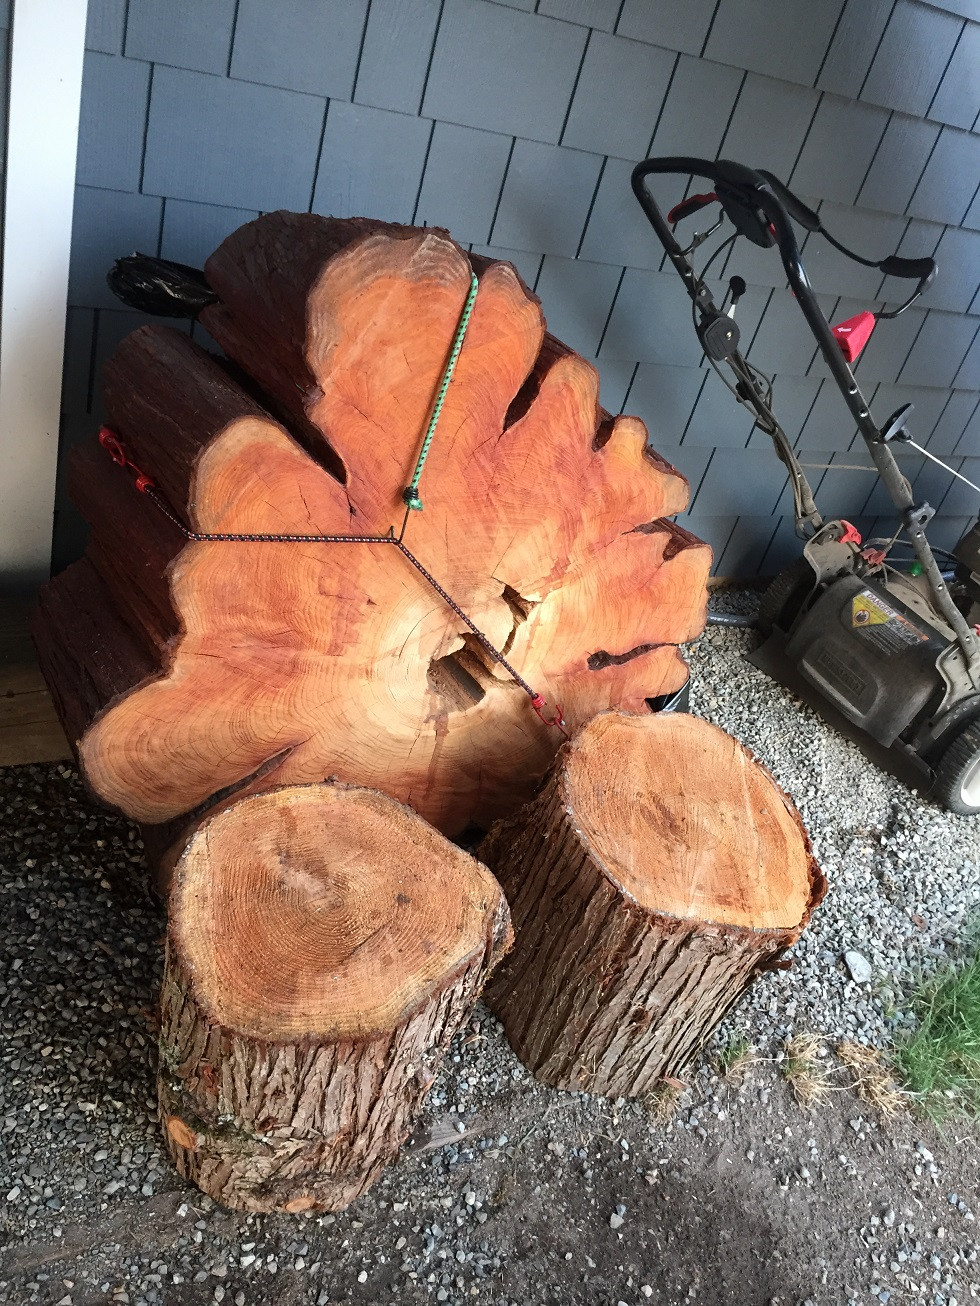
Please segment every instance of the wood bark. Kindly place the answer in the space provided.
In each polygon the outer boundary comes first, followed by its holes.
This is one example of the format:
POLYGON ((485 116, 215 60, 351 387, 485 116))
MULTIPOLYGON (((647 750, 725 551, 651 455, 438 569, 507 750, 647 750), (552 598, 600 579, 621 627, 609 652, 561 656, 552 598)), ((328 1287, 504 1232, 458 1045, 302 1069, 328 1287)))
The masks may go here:
MULTIPOLYGON (((533 792, 563 737, 531 711, 529 697, 410 562, 391 545, 189 542, 100 450, 73 458, 71 491, 93 529, 89 557, 122 624, 155 651, 156 664, 139 683, 122 677, 73 740, 94 793, 144 824, 176 823, 237 786, 316 782, 331 774, 392 793, 449 834, 510 812, 533 792)), ((201 319, 250 379, 247 389, 179 332, 145 327, 124 341, 104 371, 109 423, 178 517, 203 533, 379 535, 400 527, 408 483, 470 282, 470 262, 444 232, 274 213, 233 234, 207 263, 207 277, 221 299, 201 319)), ((679 689, 687 673, 677 648, 703 628, 709 549, 668 518, 687 502, 684 478, 647 449, 643 423, 602 413, 594 368, 545 333, 540 306, 509 265, 478 261, 480 290, 420 488, 425 510, 410 515, 405 544, 521 677, 574 727, 608 706, 645 713, 647 700, 679 689)), ((67 603, 79 572, 61 582, 67 603)))
POLYGON ((773 967, 799 936, 827 888, 797 813, 770 775, 743 746, 714 726, 683 713, 635 718, 610 712, 597 717, 562 749, 538 798, 494 827, 477 852, 501 882, 511 907, 517 944, 490 986, 488 997, 519 1057, 540 1080, 555 1087, 619 1096, 643 1095, 681 1072, 759 973, 773 967))
POLYGON ((157 673, 158 664, 155 646, 145 631, 125 624, 106 582, 89 557, 77 561, 42 588, 30 625, 39 665, 51 691, 66 737, 77 755, 79 741, 108 702, 157 673))
POLYGON ((181 1173, 223 1205, 255 1211, 340 1210, 374 1183, 407 1136, 446 1048, 511 938, 506 901, 488 871, 397 802, 373 791, 329 784, 278 789, 233 802, 209 815, 190 840, 177 866, 172 895, 161 1009, 159 1092, 161 1120, 169 1151, 181 1173))

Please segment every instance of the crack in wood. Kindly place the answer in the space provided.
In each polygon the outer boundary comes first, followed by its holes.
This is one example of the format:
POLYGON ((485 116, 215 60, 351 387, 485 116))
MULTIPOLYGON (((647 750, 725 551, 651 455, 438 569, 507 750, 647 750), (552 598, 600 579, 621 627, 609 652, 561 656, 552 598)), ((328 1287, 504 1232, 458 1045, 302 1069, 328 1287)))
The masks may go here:
POLYGON ((511 651, 519 629, 527 620, 535 604, 532 600, 525 599, 520 593, 505 583, 502 593, 502 597, 512 614, 512 628, 501 650, 504 656, 508 655, 511 651))
POLYGON ((431 691, 441 697, 449 706, 450 711, 465 711, 477 704, 485 697, 485 690, 467 667, 461 664, 457 654, 450 654, 430 662, 427 675, 428 684, 431 691))
POLYGON ((590 670, 601 670, 611 666, 622 665, 656 649, 671 646, 666 643, 647 643, 636 647, 622 654, 612 654, 604 650, 598 651, 590 655, 587 661, 587 665, 590 670))
POLYGON ((142 827, 144 842, 160 849, 166 848, 185 835, 187 830, 216 806, 265 778, 280 767, 294 751, 297 745, 291 745, 273 754, 251 772, 212 794, 189 811, 167 822, 142 827))

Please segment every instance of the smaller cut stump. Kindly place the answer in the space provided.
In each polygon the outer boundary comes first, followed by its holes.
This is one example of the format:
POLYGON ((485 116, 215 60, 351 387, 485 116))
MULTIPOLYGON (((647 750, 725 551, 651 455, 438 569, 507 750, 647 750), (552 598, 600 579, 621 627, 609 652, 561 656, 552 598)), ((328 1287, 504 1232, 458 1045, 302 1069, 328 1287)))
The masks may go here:
POLYGON ((256 1211, 340 1210, 371 1186, 407 1136, 443 1053, 511 939, 507 902, 487 870, 396 801, 375 791, 334 784, 287 787, 240 799, 213 813, 196 829, 175 869, 161 1006, 159 1101, 166 1142, 180 1172, 225 1206, 256 1211))
POLYGON ((639 717, 606 712, 589 723, 562 749, 538 798, 493 828, 477 853, 497 875, 510 904, 517 942, 488 989, 488 998, 518 1056, 540 1080, 554 1087, 619 1096, 641 1095, 682 1071, 759 972, 771 968, 800 934, 827 887, 797 812, 765 768, 742 745, 716 727, 684 713, 639 717))

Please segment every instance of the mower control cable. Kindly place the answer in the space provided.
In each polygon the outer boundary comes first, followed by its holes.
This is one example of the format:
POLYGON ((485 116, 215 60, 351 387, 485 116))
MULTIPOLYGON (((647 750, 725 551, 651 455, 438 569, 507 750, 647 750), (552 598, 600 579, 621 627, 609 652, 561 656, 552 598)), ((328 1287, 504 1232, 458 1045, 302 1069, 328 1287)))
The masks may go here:
POLYGON ((969 486, 980 494, 980 486, 970 480, 954 469, 945 462, 920 445, 909 437, 904 442, 931 461, 941 467, 951 475, 969 486))
MULTIPOLYGON (((794 500, 794 516, 797 523, 806 522, 815 531, 822 527, 823 520, 818 511, 810 487, 791 443, 772 411, 773 382, 735 349, 725 360, 737 378, 737 384, 733 386, 723 372, 709 348, 705 348, 705 355, 714 372, 739 403, 748 407, 754 412, 757 425, 773 440, 776 453, 788 471, 794 500)), ((709 270, 717 258, 732 246, 739 236, 738 232, 721 242, 711 254, 697 279, 691 301, 691 314, 696 334, 702 335, 698 328, 698 309, 702 310, 702 322, 710 323, 724 319, 731 323, 738 300, 745 291, 745 281, 737 277, 732 277, 721 310, 716 310, 706 283, 709 270), (729 292, 732 298, 726 314, 725 307, 729 292)), ((705 233, 696 236, 694 242, 682 252, 685 257, 721 224, 720 220, 705 233)), ((724 330, 738 343, 733 327, 729 325, 724 330)))
MULTIPOLYGON (((717 308, 706 283, 709 270, 717 258, 737 240, 739 232, 721 242, 710 255, 700 274, 696 275, 686 257, 723 223, 721 218, 704 233, 696 233, 692 243, 682 250, 674 243, 681 264, 669 253, 684 278, 691 300, 693 325, 704 347, 705 356, 718 377, 739 403, 747 407, 754 413, 757 424, 773 441, 776 454, 787 469, 794 499, 794 515, 798 532, 805 538, 823 527, 824 521, 815 503, 812 491, 792 444, 772 410, 772 381, 748 361, 737 348, 738 334, 734 324, 734 311, 738 298, 744 293, 745 285, 741 278, 733 278, 729 284, 733 300, 727 311, 717 308), (722 371, 714 354, 718 352, 707 345, 705 328, 721 325, 724 343, 721 351, 738 384, 733 386, 722 371), (699 311, 701 315, 701 330, 698 323, 699 311)), ((667 221, 677 221, 718 198, 715 194, 693 196, 671 209, 667 221)), ((640 192, 633 182, 637 195, 649 197, 644 186, 640 192)))
POLYGON ((895 310, 875 312, 878 319, 893 319, 910 307, 934 281, 938 271, 938 265, 932 257, 909 259, 893 254, 879 260, 872 260, 847 247, 825 228, 818 213, 805 204, 768 170, 758 169, 758 175, 766 180, 788 215, 807 231, 821 235, 836 249, 850 259, 864 266, 879 269, 884 275, 919 281, 915 291, 895 310))

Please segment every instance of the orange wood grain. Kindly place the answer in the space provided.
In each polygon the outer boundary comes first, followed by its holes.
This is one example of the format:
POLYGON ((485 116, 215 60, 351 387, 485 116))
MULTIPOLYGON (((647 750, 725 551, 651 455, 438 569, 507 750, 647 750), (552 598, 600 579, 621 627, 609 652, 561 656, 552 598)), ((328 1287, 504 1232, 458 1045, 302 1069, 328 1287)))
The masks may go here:
MULTIPOLYGON (((284 760, 263 778, 266 785, 308 783, 328 776, 383 789, 449 833, 513 810, 534 789, 564 738, 531 711, 528 698, 396 549, 384 545, 188 543, 169 566, 170 595, 180 633, 165 650, 161 675, 113 702, 86 732, 80 751, 89 782, 104 799, 140 821, 166 822, 246 779, 277 753, 284 760)), ((674 691, 687 673, 676 648, 704 626, 709 548, 663 519, 686 506, 687 482, 646 448, 646 430, 637 418, 610 419, 598 406, 598 377, 592 365, 546 337, 542 309, 509 264, 491 264, 480 272, 480 288, 455 375, 419 490, 425 511, 411 514, 405 543, 524 678, 551 703, 562 702, 571 729, 610 706, 646 711, 645 698, 674 691)), ((293 314, 277 334, 281 349, 301 340, 302 357, 261 377, 285 427, 213 374, 215 366, 185 340, 150 329, 156 368, 172 372, 171 385, 201 396, 177 437, 163 413, 149 410, 136 421, 116 402, 117 424, 153 473, 159 461, 177 463, 173 441, 184 441, 187 476, 177 468, 166 481, 175 504, 199 532, 384 534, 404 513, 401 496, 413 467, 469 284, 467 256, 444 233, 367 230, 329 254, 312 276, 300 327, 286 291, 266 290, 272 316, 289 302, 293 314)), ((125 342, 111 366, 112 396, 140 385, 143 356, 125 342)), ((271 214, 228 239, 245 242, 252 258, 262 241, 283 238, 271 214)), ((233 354, 233 303, 208 323, 233 354)))

